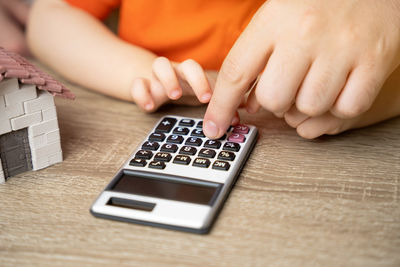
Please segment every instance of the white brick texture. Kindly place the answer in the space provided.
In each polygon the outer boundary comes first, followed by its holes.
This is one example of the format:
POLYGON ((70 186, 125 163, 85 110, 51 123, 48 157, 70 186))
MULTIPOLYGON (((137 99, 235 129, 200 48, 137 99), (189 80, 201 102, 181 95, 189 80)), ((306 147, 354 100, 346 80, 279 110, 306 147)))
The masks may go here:
POLYGON ((5 100, 6 106, 10 106, 14 104, 21 103, 25 101, 33 99, 37 97, 37 91, 36 86, 32 85, 23 85, 20 89, 5 95, 5 100))
POLYGON ((42 120, 42 112, 40 111, 30 114, 27 114, 20 116, 16 118, 11 119, 11 125, 13 130, 19 130, 27 127, 30 125, 40 123, 42 120))
MULTIPOLYGON (((41 169, 62 161, 62 155, 56 109, 53 96, 48 91, 39 90, 33 85, 20 85, 17 79, 5 79, 0 82, 0 135, 16 130, 28 128, 28 138, 31 151, 33 170, 41 169)), ((0 163, 0 183, 5 181, 3 171, 0 163)))

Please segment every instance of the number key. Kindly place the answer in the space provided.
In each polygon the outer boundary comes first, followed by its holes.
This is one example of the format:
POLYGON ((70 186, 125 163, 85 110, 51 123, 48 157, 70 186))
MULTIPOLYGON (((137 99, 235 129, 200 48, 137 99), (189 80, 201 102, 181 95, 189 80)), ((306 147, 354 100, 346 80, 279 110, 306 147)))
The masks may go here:
POLYGON ((216 140, 208 140, 204 143, 204 147, 212 148, 217 149, 219 149, 221 145, 221 142, 216 140))
POLYGON ((181 144, 183 141, 184 140, 182 136, 178 135, 171 135, 167 138, 166 142, 178 144, 181 144))
POLYGON ((189 129, 185 127, 177 127, 173 130, 173 134, 183 135, 187 135, 189 133, 189 129))
POLYGON ((166 144, 162 145, 162 146, 160 150, 164 152, 169 152, 174 153, 178 150, 178 146, 174 144, 166 144))
POLYGON ((202 142, 203 141, 199 138, 193 137, 191 137, 187 139, 185 143, 186 145, 201 146, 202 142))
POLYGON ((205 137, 204 133, 203 133, 202 129, 195 129, 191 132, 191 136, 204 137, 205 137))
POLYGON ((197 149, 195 147, 189 146, 183 146, 180 150, 180 152, 178 153, 190 155, 195 155, 197 153, 197 149))
POLYGON ((206 148, 202 149, 199 152, 199 156, 209 158, 214 158, 216 154, 216 152, 214 150, 210 149, 204 149, 206 148))

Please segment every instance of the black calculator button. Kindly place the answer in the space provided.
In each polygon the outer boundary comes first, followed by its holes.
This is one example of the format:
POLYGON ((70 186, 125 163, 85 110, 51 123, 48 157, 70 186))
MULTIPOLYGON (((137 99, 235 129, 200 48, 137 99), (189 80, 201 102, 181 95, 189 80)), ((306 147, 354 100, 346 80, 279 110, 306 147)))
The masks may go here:
POLYGON ((214 158, 216 154, 216 152, 214 150, 210 149, 208 149, 204 148, 200 150, 198 155, 202 157, 210 158, 214 158))
POLYGON ((147 150, 139 150, 137 153, 136 151, 135 158, 142 159, 151 159, 153 155, 153 153, 151 151, 147 150))
POLYGON ((204 147, 217 149, 220 148, 221 144, 221 142, 217 140, 208 140, 204 143, 204 147))
POLYGON ((173 163, 181 164, 186 165, 188 165, 190 163, 191 159, 189 156, 183 155, 178 155, 174 157, 173 163))
POLYGON ((187 137, 185 144, 188 145, 197 146, 201 146, 202 142, 201 138, 193 137, 189 137, 188 139, 187 137))
POLYGON ((198 128, 203 128, 203 121, 199 121, 196 126, 198 128))
POLYGON ((147 163, 145 159, 135 158, 130 161, 129 165, 133 166, 144 167, 147 163))
POLYGON ((218 139, 218 140, 222 141, 226 139, 227 135, 225 133, 223 136, 218 139))
POLYGON ((225 160, 233 161, 235 158, 235 154, 232 152, 225 151, 221 151, 218 155, 218 159, 225 160))
POLYGON ((195 129, 191 132, 191 136, 201 137, 205 137, 204 133, 203 133, 202 129, 195 129))
POLYGON ((173 134, 182 135, 187 135, 189 133, 189 129, 185 127, 176 127, 175 129, 174 127, 173 134))
POLYGON ((164 152, 169 152, 174 153, 178 150, 178 146, 174 144, 166 144, 162 145, 162 146, 160 150, 164 152))
POLYGON ((164 162, 160 161, 151 161, 148 166, 149 168, 160 169, 164 169, 166 166, 164 162))
POLYGON ((233 142, 226 142, 223 147, 224 150, 227 150, 237 152, 240 150, 240 144, 233 142))
POLYGON ((212 167, 214 169, 222 170, 226 171, 230 168, 230 164, 228 162, 222 161, 217 161, 219 160, 215 161, 212 167))
POLYGON ((149 137, 149 141, 157 141, 161 142, 164 141, 165 137, 165 134, 161 133, 152 133, 149 137))
POLYGON ((180 126, 185 126, 192 127, 194 125, 195 121, 191 119, 182 119, 179 123, 180 126))
POLYGON ((197 149, 195 147, 189 146, 183 146, 180 150, 180 152, 178 153, 182 154, 191 155, 195 155, 197 153, 197 149))
POLYGON ((164 152, 159 152, 154 156, 154 160, 159 161, 168 162, 170 161, 172 157, 171 154, 164 152))
POLYGON ((176 123, 177 121, 177 119, 168 117, 166 117, 159 123, 155 130, 155 132, 160 133, 166 133, 170 132, 173 127, 176 123))
POLYGON ((210 160, 205 158, 196 158, 193 162, 193 164, 191 165, 199 167, 208 168, 210 164, 210 160))
POLYGON ((182 136, 178 135, 172 135, 168 136, 168 137, 166 142, 178 144, 181 144, 183 142, 184 138, 182 136))
POLYGON ((156 142, 147 141, 143 143, 142 148, 142 149, 147 150, 151 150, 155 151, 159 148, 159 144, 156 142))

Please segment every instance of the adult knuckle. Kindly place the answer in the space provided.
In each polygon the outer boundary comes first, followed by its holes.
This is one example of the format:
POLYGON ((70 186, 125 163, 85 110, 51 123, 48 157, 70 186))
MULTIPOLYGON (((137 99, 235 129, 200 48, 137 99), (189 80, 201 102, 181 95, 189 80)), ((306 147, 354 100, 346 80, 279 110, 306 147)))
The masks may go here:
POLYGON ((335 109, 335 113, 341 118, 345 118, 347 119, 356 117, 361 114, 366 110, 365 104, 359 103, 353 103, 351 104, 344 104, 338 105, 335 109))
POLYGON ((227 57, 224 62, 222 67, 220 73, 221 78, 228 82, 232 84, 236 84, 240 86, 244 86, 248 83, 249 79, 250 81, 248 72, 244 71, 241 66, 238 59, 230 57, 227 57))
POLYGON ((277 112, 281 112, 286 111, 286 103, 278 97, 277 97, 275 92, 274 91, 266 90, 256 90, 255 94, 257 99, 261 106, 270 111, 275 113, 277 112))
POLYGON ((314 100, 310 100, 310 99, 306 101, 300 101, 296 102, 296 106, 298 110, 302 113, 312 117, 316 116, 321 114, 321 108, 314 100))

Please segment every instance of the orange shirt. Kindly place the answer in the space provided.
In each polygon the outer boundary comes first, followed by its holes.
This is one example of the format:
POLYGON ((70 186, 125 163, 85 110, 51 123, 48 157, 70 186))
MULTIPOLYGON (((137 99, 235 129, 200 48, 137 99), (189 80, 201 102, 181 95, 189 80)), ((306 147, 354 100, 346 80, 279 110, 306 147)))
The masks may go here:
POLYGON ((247 25, 253 15, 265 0, 65 0, 70 4, 84 10, 99 19, 104 19, 113 9, 120 7, 119 27, 118 31, 119 37, 126 41, 149 50, 160 56, 164 56, 174 61, 180 62, 190 58, 196 60, 206 69, 219 69, 225 57, 239 35, 247 25))

